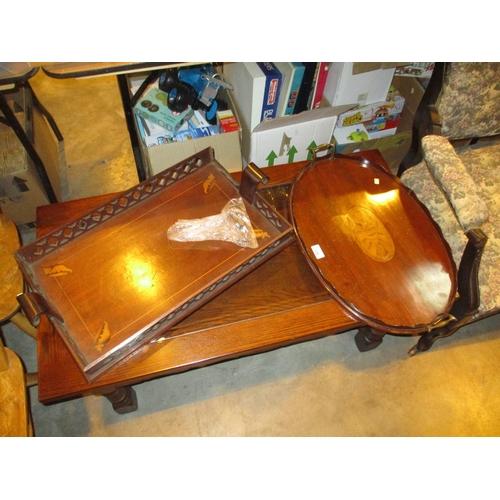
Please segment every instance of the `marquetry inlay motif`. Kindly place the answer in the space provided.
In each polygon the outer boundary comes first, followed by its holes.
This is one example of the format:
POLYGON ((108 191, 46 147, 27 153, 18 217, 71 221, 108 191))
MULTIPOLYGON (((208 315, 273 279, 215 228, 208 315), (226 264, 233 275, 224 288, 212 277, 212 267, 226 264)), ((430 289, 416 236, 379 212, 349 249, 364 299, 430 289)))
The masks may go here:
POLYGON ((347 219, 352 236, 362 251, 372 259, 379 262, 389 262, 394 256, 395 252, 395 248, 393 240, 386 228, 378 218, 368 209, 361 207, 355 207, 350 209, 347 215, 347 219))

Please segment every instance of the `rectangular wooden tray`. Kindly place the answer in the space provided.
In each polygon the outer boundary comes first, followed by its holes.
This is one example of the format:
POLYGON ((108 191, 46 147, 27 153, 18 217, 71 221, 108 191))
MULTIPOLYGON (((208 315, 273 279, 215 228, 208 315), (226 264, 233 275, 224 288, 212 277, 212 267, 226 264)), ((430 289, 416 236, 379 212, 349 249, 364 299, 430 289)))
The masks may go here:
POLYGON ((196 219, 218 214, 230 199, 241 197, 238 186, 228 173, 214 158, 213 150, 209 148, 158 174, 113 199, 19 250, 15 256, 31 290, 19 300, 33 323, 42 312, 48 315, 88 380, 92 380, 128 358, 141 346, 160 335, 165 336, 171 327, 267 260, 293 241, 292 226, 256 193, 253 204, 244 204, 258 236, 258 249, 245 248, 226 241, 177 242, 167 239, 167 229, 180 219, 196 219))

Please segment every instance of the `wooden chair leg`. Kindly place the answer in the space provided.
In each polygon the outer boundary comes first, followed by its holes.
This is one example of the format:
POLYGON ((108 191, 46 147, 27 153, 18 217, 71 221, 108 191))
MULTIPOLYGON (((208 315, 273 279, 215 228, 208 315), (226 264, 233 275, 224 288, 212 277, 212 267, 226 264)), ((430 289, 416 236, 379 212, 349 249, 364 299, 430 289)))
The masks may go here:
POLYGON ((24 314, 20 311, 10 318, 11 322, 24 332, 33 338, 37 339, 37 332, 35 327, 33 327, 24 314))
POLYGON ((26 373, 26 387, 32 387, 38 385, 38 373, 36 372, 26 373))

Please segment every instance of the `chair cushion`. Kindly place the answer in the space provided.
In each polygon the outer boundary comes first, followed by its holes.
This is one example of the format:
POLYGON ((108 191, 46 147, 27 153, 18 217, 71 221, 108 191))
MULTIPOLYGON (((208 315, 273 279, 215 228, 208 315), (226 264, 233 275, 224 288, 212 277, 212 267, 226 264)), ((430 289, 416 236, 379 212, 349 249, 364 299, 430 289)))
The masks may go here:
POLYGON ((428 135, 422 139, 422 147, 425 159, 430 170, 437 182, 446 194, 465 232, 473 228, 478 227, 488 219, 488 210, 486 204, 480 196, 478 187, 452 146, 446 138, 435 135, 428 135))

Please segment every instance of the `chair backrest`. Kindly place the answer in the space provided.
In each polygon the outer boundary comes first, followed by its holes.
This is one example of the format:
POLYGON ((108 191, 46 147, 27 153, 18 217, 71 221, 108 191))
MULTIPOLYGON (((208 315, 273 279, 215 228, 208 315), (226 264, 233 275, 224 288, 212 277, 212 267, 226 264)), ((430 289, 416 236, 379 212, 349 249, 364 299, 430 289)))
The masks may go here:
POLYGON ((419 163, 422 159, 421 139, 425 136, 431 134, 441 135, 450 140, 467 139, 475 139, 500 134, 500 63, 493 62, 469 63, 457 62, 449 63, 437 62, 430 81, 415 115, 412 130, 412 141, 410 149, 400 165, 398 172, 399 177, 407 169, 419 163))
POLYGON ((441 123, 441 135, 451 140, 484 137, 500 134, 500 62, 454 62, 446 64, 442 85, 436 104, 441 123))

